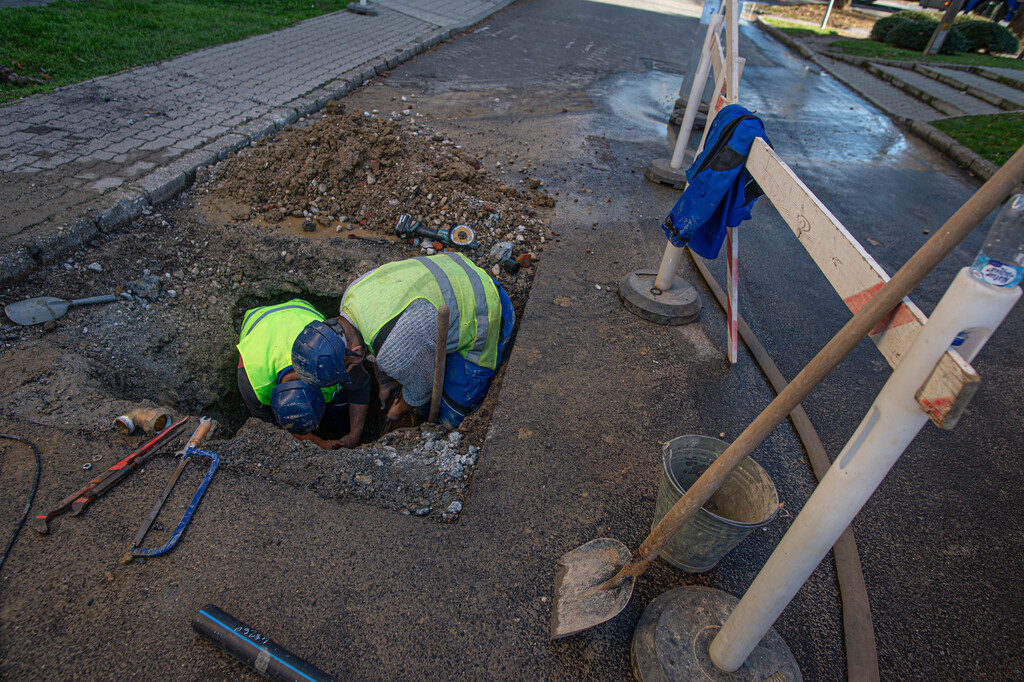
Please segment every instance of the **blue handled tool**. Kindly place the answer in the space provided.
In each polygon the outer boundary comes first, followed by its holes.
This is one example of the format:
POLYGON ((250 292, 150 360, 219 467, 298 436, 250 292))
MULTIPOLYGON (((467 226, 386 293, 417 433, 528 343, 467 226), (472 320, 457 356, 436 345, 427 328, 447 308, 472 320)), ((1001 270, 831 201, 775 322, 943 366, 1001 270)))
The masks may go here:
POLYGON ((176 454, 180 460, 167 485, 143 522, 124 555, 120 559, 121 563, 127 563, 135 557, 150 557, 163 554, 173 548, 183 533, 204 493, 219 465, 219 456, 212 451, 200 450, 197 446, 212 432, 213 424, 209 418, 203 416, 198 427, 183 449, 176 454), (169 540, 162 546, 154 548, 144 548, 139 546, 161 509, 187 464, 191 456, 201 456, 210 458, 210 465, 197 491, 194 495, 169 540))

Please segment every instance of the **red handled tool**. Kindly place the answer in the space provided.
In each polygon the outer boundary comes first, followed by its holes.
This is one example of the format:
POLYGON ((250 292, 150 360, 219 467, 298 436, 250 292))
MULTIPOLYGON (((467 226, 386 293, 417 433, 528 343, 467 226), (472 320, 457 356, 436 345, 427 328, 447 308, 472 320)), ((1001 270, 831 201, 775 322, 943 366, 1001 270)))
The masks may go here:
POLYGON ((101 474, 90 480, 86 486, 65 498, 43 514, 37 515, 33 522, 33 528, 43 535, 49 532, 48 522, 54 516, 72 507, 74 516, 80 514, 87 504, 113 487, 128 474, 147 460, 146 454, 178 430, 189 418, 187 416, 166 428, 139 449, 113 465, 101 474))

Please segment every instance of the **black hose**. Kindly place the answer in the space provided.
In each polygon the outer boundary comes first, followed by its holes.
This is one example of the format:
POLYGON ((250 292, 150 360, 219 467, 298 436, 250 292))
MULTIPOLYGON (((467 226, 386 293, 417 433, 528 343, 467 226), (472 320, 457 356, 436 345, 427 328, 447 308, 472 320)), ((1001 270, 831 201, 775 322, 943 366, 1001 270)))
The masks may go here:
POLYGON ((289 682, 327 682, 335 679, 305 662, 254 629, 247 626, 212 604, 206 604, 192 622, 193 629, 206 637, 216 646, 268 679, 289 682))
POLYGON ((22 516, 13 534, 0 557, 0 568, 2 568, 4 562, 29 514, 37 490, 40 477, 41 465, 41 460, 39 451, 35 444, 28 440, 19 436, 7 434, 0 434, 0 438, 14 440, 27 445, 31 448, 34 454, 36 464, 34 481, 30 495, 22 516))

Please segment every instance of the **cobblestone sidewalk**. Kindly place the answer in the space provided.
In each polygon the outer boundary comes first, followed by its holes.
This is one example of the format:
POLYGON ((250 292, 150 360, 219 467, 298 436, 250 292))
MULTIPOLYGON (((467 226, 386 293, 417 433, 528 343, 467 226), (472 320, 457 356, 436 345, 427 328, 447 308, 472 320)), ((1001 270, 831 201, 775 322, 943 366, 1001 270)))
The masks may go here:
POLYGON ((308 20, 291 28, 200 51, 157 64, 63 88, 52 93, 29 98, 0 109, 0 199, 5 215, 0 225, 0 281, 22 276, 34 267, 136 216, 144 206, 168 199, 188 184, 197 166, 213 162, 263 136, 313 112, 364 82, 510 4, 511 0, 383 0, 375 17, 342 11, 308 20))

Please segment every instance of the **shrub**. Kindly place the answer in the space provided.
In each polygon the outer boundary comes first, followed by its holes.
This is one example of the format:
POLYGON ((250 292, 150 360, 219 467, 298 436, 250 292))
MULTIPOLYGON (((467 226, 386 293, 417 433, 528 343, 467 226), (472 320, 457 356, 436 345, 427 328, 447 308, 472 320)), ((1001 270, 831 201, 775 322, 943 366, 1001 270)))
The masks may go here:
MULTIPOLYGON (((935 12, 915 11, 902 11, 877 21, 871 32, 871 38, 901 48, 916 51, 923 51, 939 23, 941 15, 935 12)), ((946 37, 940 52, 946 54, 965 51, 966 39, 959 29, 959 25, 955 25, 946 37)))
POLYGON ((888 32, 886 42, 900 48, 916 51, 922 51, 933 33, 935 26, 920 22, 905 21, 894 27, 888 32))
POLYGON ((1006 27, 991 21, 974 19, 963 19, 956 22, 955 29, 962 34, 965 40, 964 52, 979 52, 983 50, 988 53, 1000 53, 1015 54, 1019 48, 1019 43, 1017 39, 1006 27))
POLYGON ((870 38, 883 43, 888 42, 887 38, 890 31, 897 26, 908 23, 908 21, 896 15, 891 15, 878 20, 873 26, 870 34, 870 38))

